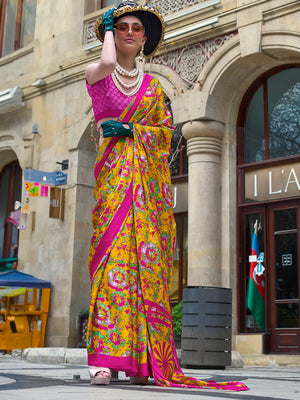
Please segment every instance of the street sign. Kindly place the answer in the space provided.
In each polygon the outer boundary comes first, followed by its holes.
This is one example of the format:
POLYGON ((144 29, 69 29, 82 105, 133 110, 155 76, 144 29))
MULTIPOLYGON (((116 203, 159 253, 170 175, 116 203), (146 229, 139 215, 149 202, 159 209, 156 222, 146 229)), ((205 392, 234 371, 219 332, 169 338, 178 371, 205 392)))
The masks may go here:
POLYGON ((56 171, 55 174, 55 186, 62 185, 66 184, 67 182, 67 174, 64 173, 60 171, 56 171))
POLYGON ((64 173, 60 171, 50 172, 46 172, 38 170, 30 169, 26 168, 24 172, 24 180, 26 181, 33 182, 42 183, 46 185, 52 185, 54 186, 63 185, 67 183, 67 174, 64 173))

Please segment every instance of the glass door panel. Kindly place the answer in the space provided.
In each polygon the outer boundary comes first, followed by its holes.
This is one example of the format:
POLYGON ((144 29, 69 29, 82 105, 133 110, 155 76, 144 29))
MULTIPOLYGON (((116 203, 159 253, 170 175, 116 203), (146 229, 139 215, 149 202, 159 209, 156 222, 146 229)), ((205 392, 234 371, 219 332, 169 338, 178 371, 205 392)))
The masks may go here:
POLYGON ((276 265, 276 299, 298 299, 298 275, 297 264, 298 260, 297 255, 297 233, 291 233, 287 234, 281 234, 275 236, 276 265))
MULTIPOLYGON (((291 353, 295 354, 300 353, 299 285, 299 262, 298 258, 299 240, 298 234, 300 217, 299 213, 300 209, 299 205, 279 209, 278 205, 270 208, 270 226, 271 230, 270 235, 270 303, 269 308, 271 344, 269 351, 279 353, 291 353)), ((293 206, 296 203, 290 203, 293 206)))

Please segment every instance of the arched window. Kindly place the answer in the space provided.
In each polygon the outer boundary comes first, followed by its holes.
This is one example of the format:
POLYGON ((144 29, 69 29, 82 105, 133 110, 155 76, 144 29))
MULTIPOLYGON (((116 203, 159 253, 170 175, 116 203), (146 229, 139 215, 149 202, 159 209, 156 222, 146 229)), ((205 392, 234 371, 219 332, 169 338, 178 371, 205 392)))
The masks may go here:
POLYGON ((300 95, 300 68, 295 67, 279 71, 267 76, 257 81, 250 89, 246 96, 247 100, 243 106, 242 115, 247 115, 245 121, 242 117, 239 139, 239 163, 251 163, 278 158, 287 157, 300 154, 300 105, 299 101, 300 95), (249 96, 251 99, 249 103, 249 96))
MULTIPOLYGON (((237 260, 239 332, 263 332, 266 327, 265 348, 275 352, 288 351, 287 342, 291 347, 292 339, 286 339, 285 345, 278 345, 286 333, 280 332, 280 328, 299 329, 300 309, 297 302, 300 296, 300 265, 298 253, 300 249, 300 97, 300 65, 289 65, 268 71, 249 88, 242 101, 237 123, 238 128, 237 181, 237 206, 237 260), (255 315, 256 311, 250 310, 249 295, 251 276, 256 285, 266 296, 261 304, 260 315, 255 315), (263 276, 250 273, 254 232, 256 232, 257 241, 255 245, 261 256, 264 268, 263 276), (277 291, 281 288, 290 287, 292 291, 277 291), (289 264, 284 260, 289 259, 289 264)), ((295 345, 300 348, 300 342, 295 345)))

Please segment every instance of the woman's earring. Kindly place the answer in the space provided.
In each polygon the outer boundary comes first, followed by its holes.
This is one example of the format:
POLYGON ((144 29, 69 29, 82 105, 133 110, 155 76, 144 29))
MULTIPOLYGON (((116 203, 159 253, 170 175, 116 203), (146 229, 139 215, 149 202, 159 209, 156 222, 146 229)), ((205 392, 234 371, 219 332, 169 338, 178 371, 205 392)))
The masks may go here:
POLYGON ((144 60, 144 45, 142 45, 139 53, 138 60, 138 62, 139 60, 142 64, 144 60))

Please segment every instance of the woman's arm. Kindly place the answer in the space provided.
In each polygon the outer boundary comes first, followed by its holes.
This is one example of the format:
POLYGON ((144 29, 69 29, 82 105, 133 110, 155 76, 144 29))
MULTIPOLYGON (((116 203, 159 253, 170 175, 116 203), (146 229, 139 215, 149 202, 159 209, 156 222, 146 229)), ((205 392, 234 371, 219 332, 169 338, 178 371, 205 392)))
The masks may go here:
POLYGON ((114 9, 110 9, 103 15, 102 20, 102 24, 104 28, 105 33, 103 46, 100 61, 99 63, 93 63, 87 66, 85 73, 86 79, 89 85, 92 85, 101 80, 112 73, 115 67, 116 63, 116 50, 114 38, 113 27, 113 13, 114 9))

